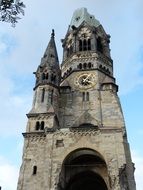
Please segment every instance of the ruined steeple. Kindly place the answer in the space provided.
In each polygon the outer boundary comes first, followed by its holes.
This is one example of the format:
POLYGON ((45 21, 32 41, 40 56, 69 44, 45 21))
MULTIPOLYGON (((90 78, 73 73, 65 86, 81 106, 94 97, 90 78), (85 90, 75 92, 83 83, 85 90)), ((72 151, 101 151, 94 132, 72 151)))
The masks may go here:
POLYGON ((35 91, 33 100, 33 104, 32 109, 29 114, 34 113, 47 113, 51 112, 57 114, 58 110, 57 108, 58 104, 58 95, 60 79, 60 70, 58 56, 55 41, 55 34, 53 29, 52 31, 51 38, 46 49, 44 54, 41 60, 41 62, 37 69, 38 70, 34 73, 36 77, 36 82, 34 90, 35 91))
POLYGON ((56 47, 55 40, 55 34, 53 29, 52 31, 51 38, 43 56, 41 60, 41 62, 35 74, 36 74, 36 85, 35 87, 42 84, 50 84, 58 86, 60 81, 60 74, 59 61, 56 47))

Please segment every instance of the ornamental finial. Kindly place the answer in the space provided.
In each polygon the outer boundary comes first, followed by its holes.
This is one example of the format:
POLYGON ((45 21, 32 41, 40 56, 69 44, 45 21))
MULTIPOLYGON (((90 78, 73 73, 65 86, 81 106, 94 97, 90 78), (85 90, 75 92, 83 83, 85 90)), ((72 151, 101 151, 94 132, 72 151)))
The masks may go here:
POLYGON ((52 30, 51 37, 55 37, 55 33, 53 28, 52 30))

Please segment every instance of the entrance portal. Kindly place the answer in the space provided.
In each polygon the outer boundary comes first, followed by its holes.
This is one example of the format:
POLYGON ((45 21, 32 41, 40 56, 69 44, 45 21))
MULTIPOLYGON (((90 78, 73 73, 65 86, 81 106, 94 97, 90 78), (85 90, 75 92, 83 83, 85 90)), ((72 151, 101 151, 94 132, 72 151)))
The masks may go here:
POLYGON ((105 183, 103 179, 99 176, 93 172, 89 171, 85 171, 87 172, 83 172, 76 175, 70 180, 66 188, 64 189, 69 190, 107 190, 106 184, 105 183))
POLYGON ((79 149, 70 153, 66 158, 63 163, 58 186, 58 190, 108 190, 105 180, 106 179, 108 178, 107 166, 103 158, 99 153, 94 150, 90 149, 79 149))

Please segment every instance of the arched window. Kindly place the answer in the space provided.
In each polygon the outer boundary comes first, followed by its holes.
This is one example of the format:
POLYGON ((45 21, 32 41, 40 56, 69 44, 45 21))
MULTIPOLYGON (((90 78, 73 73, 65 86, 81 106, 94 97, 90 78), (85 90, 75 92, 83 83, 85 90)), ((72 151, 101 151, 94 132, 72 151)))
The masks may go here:
POLYGON ((38 130, 40 129, 40 124, 38 120, 36 123, 35 129, 38 130))
POLYGON ((43 130, 44 130, 44 120, 43 122, 42 120, 40 129, 43 130))
POLYGON ((89 92, 82 92, 82 100, 85 101, 89 101, 89 92))
POLYGON ((82 51, 82 40, 79 40, 79 51, 82 51))
POLYGON ((99 36, 97 39, 97 51, 101 52, 102 54, 103 52, 103 47, 101 42, 101 38, 99 36))
POLYGON ((89 92, 87 92, 86 95, 86 101, 89 101, 89 92))
POLYGON ((42 91, 41 102, 44 102, 45 93, 45 89, 43 87, 42 91))
POLYGON ((92 66, 91 62, 88 63, 88 68, 91 68, 92 66))
POLYGON ((83 101, 85 101, 85 91, 84 93, 83 91, 82 96, 83 101))
POLYGON ((91 50, 91 41, 89 38, 88 40, 86 39, 82 40, 79 40, 79 51, 84 51, 91 50))
POLYGON ((83 51, 86 51, 87 49, 87 40, 85 38, 83 41, 83 51))
POLYGON ((102 65, 100 65, 99 68, 102 69, 102 65))
POLYGON ((91 41, 92 40, 88 39, 88 45, 87 49, 90 50, 91 50, 91 41))
POLYGON ((79 69, 82 69, 82 64, 80 62, 79 67, 79 69))
POLYGON ((84 69, 88 68, 87 67, 87 64, 85 62, 83 65, 84 69))
POLYGON ((37 166, 33 166, 33 173, 31 174, 36 175, 37 173, 37 166))
POLYGON ((45 73, 42 73, 42 80, 45 80, 45 73))

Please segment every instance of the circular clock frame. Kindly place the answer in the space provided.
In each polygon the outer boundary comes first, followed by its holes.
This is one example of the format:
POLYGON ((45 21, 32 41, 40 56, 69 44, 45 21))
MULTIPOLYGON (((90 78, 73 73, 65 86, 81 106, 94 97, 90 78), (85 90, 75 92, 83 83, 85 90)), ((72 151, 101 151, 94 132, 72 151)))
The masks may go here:
POLYGON ((96 79, 94 74, 92 73, 82 73, 84 74, 80 74, 80 75, 76 77, 75 81, 75 85, 81 89, 88 89, 93 87, 96 83, 96 79))

